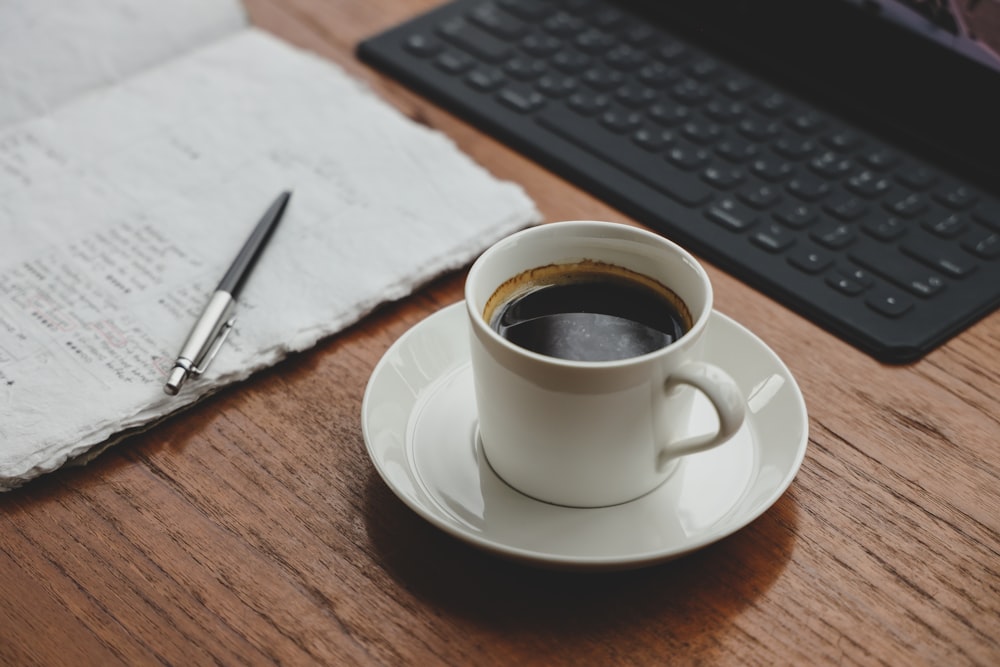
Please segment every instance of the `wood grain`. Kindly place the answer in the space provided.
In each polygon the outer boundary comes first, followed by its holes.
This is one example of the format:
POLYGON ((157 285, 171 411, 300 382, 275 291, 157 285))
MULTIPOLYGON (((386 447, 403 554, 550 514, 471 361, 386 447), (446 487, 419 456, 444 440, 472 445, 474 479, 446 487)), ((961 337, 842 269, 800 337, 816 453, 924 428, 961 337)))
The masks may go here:
MULTIPOLYGON (((385 307, 347 331, 110 450, 85 467, 62 470, 0 497, 0 663, 13 665, 118 664, 632 665, 652 664, 769 665, 779 664, 1000 665, 1000 313, 995 313, 916 364, 900 367, 883 366, 710 265, 718 308, 752 329, 780 354, 800 382, 810 411, 810 447, 798 478, 773 508, 739 533, 687 558, 650 569, 594 576, 535 570, 493 558, 442 534, 407 509, 381 481, 366 455, 358 415, 368 375, 389 345, 411 325, 461 296, 463 273, 446 276, 402 301, 385 307)), ((433 4, 427 0, 253 0, 247 3, 252 22, 343 66, 411 117, 446 134, 497 176, 523 184, 548 220, 584 218, 634 222, 359 62, 352 56, 356 42, 433 4)))

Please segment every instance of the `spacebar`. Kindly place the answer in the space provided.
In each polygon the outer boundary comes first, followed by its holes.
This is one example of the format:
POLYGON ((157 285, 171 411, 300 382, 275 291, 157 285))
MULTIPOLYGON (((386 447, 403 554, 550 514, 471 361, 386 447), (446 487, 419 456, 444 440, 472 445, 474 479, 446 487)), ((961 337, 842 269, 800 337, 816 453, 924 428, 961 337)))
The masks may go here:
POLYGON ((624 136, 611 133, 597 123, 571 112, 557 113, 550 107, 537 114, 536 119, 541 126, 616 167, 686 206, 699 206, 712 196, 712 190, 696 177, 672 166, 663 156, 647 152, 635 146, 624 136))

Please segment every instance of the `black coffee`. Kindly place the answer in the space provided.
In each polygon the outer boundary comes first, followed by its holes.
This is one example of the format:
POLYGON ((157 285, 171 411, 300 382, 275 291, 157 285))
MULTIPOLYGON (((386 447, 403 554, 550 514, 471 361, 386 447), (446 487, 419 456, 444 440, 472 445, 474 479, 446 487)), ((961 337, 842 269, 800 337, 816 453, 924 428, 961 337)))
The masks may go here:
POLYGON ((492 328, 505 338, 526 349, 552 357, 580 361, 609 361, 635 357, 663 348, 680 338, 690 327, 690 316, 682 301, 668 288, 646 277, 623 268, 587 260, 575 265, 542 267, 522 274, 498 289, 487 305, 485 314, 492 328))

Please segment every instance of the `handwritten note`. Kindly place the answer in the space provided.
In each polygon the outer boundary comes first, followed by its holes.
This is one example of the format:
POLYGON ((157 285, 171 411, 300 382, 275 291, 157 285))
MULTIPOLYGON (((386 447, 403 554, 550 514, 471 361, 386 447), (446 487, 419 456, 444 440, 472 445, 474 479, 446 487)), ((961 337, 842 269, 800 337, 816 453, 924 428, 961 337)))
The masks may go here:
POLYGON ((0 132, 0 489, 11 488, 114 441, 121 433, 147 425, 226 384, 234 382, 353 323, 383 301, 400 298, 439 273, 462 266, 493 241, 539 219, 533 204, 517 185, 499 182, 467 158, 444 136, 408 120, 333 65, 249 27, 185 55, 0 132), (235 330, 203 379, 187 384, 178 397, 166 397, 161 386, 179 346, 210 293, 263 210, 283 188, 295 191, 287 213, 243 292, 235 330))

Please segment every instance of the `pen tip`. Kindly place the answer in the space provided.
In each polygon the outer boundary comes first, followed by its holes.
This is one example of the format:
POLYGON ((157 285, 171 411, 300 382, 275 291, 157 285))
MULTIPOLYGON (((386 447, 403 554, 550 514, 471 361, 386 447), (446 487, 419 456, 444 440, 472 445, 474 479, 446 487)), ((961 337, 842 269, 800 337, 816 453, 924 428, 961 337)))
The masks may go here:
POLYGON ((187 375, 187 371, 183 368, 179 366, 174 366, 168 379, 164 386, 165 393, 172 396, 177 394, 187 375))

